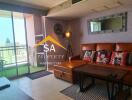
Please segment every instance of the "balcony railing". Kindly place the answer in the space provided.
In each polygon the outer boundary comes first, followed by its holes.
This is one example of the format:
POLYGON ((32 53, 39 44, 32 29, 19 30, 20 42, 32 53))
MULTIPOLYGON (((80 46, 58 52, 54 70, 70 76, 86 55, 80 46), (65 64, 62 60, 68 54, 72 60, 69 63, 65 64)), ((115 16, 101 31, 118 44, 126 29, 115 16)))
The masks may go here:
POLYGON ((26 46, 24 45, 20 45, 22 46, 15 46, 17 47, 12 46, 4 47, 0 47, 0 59, 5 60, 5 65, 8 66, 16 64, 16 60, 18 64, 19 63, 26 63, 27 61, 27 53, 26 46), (16 54, 16 56, 14 55, 16 54), (16 53, 15 52, 16 50, 16 53))

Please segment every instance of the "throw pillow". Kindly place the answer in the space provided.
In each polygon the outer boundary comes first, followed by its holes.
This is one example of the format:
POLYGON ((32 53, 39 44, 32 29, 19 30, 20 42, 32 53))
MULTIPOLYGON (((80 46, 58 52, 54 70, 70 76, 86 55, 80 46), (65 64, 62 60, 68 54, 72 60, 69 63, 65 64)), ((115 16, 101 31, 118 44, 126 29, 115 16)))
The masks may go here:
POLYGON ((97 52, 97 56, 96 63, 101 63, 105 64, 109 63, 111 56, 111 52, 106 50, 102 50, 97 52))
POLYGON ((83 59, 84 61, 93 62, 94 54, 95 56, 95 51, 89 50, 85 50, 87 51, 84 51, 83 59))
POLYGON ((126 65, 126 62, 127 52, 113 52, 111 58, 110 64, 121 65, 126 65))
POLYGON ((132 66, 132 52, 128 54, 127 59, 127 65, 132 66))

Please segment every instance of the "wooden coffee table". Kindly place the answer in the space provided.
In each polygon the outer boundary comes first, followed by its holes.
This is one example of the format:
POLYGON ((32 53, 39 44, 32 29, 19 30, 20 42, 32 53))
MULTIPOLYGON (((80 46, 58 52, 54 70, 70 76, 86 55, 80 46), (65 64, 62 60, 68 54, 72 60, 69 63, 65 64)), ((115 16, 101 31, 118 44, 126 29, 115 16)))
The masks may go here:
POLYGON ((78 81, 81 93, 82 92, 83 92, 87 90, 93 86, 95 85, 95 79, 98 79, 106 81, 106 83, 108 95, 109 100, 113 100, 114 98, 114 94, 113 94, 115 90, 114 91, 114 86, 116 82, 119 86, 119 89, 121 89, 123 84, 122 83, 125 76, 127 75, 128 71, 119 70, 118 68, 118 70, 114 69, 110 69, 104 68, 98 66, 85 64, 86 65, 81 66, 83 67, 75 68, 74 71, 74 75, 75 73, 77 78, 78 76, 78 81), (91 82, 91 83, 84 87, 84 82, 87 77, 88 79, 88 77, 92 79, 91 82), (112 86, 110 87, 109 83, 112 83, 112 86))
POLYGON ((68 61, 60 63, 62 64, 56 65, 55 66, 54 71, 54 75, 55 77, 69 82, 74 83, 75 79, 74 81, 73 74, 73 69, 81 66, 85 64, 87 64, 83 61, 79 60, 76 60, 72 61, 68 62, 70 61, 68 61))

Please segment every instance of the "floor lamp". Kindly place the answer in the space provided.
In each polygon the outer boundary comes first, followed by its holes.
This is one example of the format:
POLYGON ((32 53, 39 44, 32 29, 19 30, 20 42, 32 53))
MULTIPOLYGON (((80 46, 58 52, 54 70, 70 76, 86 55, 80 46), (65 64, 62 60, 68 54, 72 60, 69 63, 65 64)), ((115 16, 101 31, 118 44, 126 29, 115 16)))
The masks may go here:
POLYGON ((66 32, 65 34, 67 41, 67 49, 66 53, 65 60, 69 60, 70 62, 72 55, 73 57, 73 53, 71 43, 71 33, 70 32, 66 32))

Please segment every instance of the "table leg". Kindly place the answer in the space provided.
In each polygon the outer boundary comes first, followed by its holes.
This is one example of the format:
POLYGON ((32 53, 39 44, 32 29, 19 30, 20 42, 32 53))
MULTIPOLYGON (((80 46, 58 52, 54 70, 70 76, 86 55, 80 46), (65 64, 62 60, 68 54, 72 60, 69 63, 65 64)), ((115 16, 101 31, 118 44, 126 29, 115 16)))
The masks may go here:
POLYGON ((91 79, 91 83, 85 87, 85 90, 87 90, 94 86, 95 86, 95 80, 92 76, 91 79))
POLYGON ((129 98, 131 94, 131 87, 128 87, 128 88, 129 98))
POLYGON ((111 100, 111 97, 110 94, 111 96, 110 91, 109 82, 107 81, 106 83, 108 96, 108 99, 111 100))
POLYGON ((114 100, 115 87, 115 82, 113 80, 111 84, 111 88, 110 90, 110 85, 108 80, 106 83, 107 88, 108 98, 110 100, 114 100))
POLYGON ((85 80, 83 75, 80 75, 79 85, 80 89, 80 92, 84 92, 87 91, 87 90, 95 85, 95 79, 93 78, 91 78, 91 83, 85 87, 84 86, 84 80, 85 80))
POLYGON ((80 74, 79 77, 79 82, 80 92, 83 92, 84 91, 83 87, 83 83, 84 79, 82 78, 84 78, 82 74, 80 74))
POLYGON ((111 96, 111 100, 115 99, 114 98, 114 94, 115 90, 114 92, 115 84, 116 83, 112 82, 112 87, 111 96))

